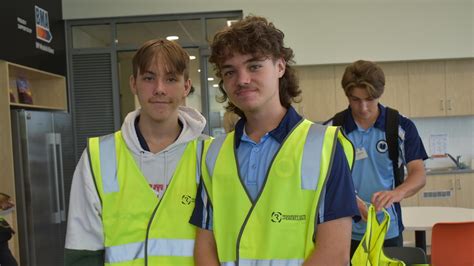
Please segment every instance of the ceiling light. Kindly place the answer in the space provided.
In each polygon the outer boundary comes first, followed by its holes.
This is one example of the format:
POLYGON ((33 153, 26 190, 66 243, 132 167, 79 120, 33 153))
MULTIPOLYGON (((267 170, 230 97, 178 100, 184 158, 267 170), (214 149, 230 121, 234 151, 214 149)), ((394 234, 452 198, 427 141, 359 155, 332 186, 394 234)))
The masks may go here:
POLYGON ((180 38, 177 36, 167 36, 166 39, 170 41, 178 40, 180 38))
POLYGON ((199 72, 201 72, 201 69, 196 70, 199 72))
POLYGON ((227 26, 229 27, 234 23, 238 22, 238 20, 227 20, 227 26))
POLYGON ((197 57, 192 55, 188 57, 191 59, 189 60, 195 60, 196 58, 197 57))
POLYGON ((217 88, 219 85, 217 84, 213 84, 213 87, 217 88))
POLYGON ((208 77, 208 81, 213 81, 215 79, 212 77, 208 77))

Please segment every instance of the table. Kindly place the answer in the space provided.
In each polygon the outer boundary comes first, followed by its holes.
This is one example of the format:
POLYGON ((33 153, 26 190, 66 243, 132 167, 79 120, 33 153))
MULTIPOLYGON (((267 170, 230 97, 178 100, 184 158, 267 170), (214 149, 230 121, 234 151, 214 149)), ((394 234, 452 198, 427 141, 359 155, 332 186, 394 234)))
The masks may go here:
POLYGON ((402 216, 405 229, 415 231, 415 240, 416 246, 422 248, 426 253, 426 230, 431 230, 436 223, 443 222, 455 222, 474 221, 474 209, 453 207, 433 207, 418 206, 414 207, 402 207, 402 216))

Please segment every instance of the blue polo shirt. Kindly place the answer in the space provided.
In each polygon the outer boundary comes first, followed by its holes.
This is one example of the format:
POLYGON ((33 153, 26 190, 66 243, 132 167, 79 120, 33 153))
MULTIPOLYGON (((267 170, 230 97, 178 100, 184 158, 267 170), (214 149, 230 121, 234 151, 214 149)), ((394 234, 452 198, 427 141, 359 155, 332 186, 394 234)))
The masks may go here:
MULTIPOLYGON (((372 196, 375 192, 382 191, 393 190, 395 186, 395 181, 393 173, 393 166, 388 154, 388 147, 385 134, 386 108, 380 104, 378 106, 380 113, 374 125, 366 130, 360 127, 355 122, 349 106, 348 110, 350 115, 346 117, 343 127, 344 131, 356 150, 356 157, 352 172, 352 176, 355 188, 359 197, 369 204, 372 196)), ((399 119, 400 123, 398 132, 399 154, 399 163, 405 165, 411 161, 419 159, 424 160, 428 158, 421 139, 413 122, 400 114, 399 119)), ((403 230, 400 205, 397 203, 387 209, 391 217, 390 226, 387 232, 386 239, 397 237, 403 230)), ((361 220, 353 223, 353 228, 352 239, 361 240, 366 230, 366 222, 361 220)), ((379 220, 383 220, 383 211, 377 214, 379 220)))
MULTIPOLYGON (((250 139, 245 132, 245 120, 241 119, 236 125, 235 134, 235 144, 241 177, 244 184, 251 198, 255 200, 263 186, 267 172, 271 165, 273 159, 281 145, 287 136, 293 129, 303 118, 291 106, 277 127, 263 136, 258 143, 250 139)), ((355 192, 349 167, 341 144, 337 142, 333 163, 324 194, 322 195, 318 218, 318 223, 322 223, 328 221, 344 217, 352 217, 359 214, 355 198, 355 192)), ((196 198, 196 205, 190 223, 204 229, 212 230, 212 204, 209 200, 201 182, 196 198)))

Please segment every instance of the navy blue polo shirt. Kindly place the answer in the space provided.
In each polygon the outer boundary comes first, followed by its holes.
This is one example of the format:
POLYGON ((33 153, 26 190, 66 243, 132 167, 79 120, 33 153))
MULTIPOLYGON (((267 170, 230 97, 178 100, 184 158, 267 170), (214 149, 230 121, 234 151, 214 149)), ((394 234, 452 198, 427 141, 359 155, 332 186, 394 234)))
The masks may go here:
MULTIPOLYGON (((393 190, 395 186, 395 181, 393 173, 393 164, 389 157, 385 131, 386 113, 386 109, 383 105, 379 104, 379 115, 373 126, 367 129, 363 129, 356 124, 352 115, 350 108, 343 126, 344 131, 356 150, 356 156, 352 174, 355 188, 359 197, 369 205, 372 196, 375 192, 393 190)), ((411 161, 420 159, 424 160, 428 158, 421 139, 413 122, 400 114, 399 119, 400 123, 398 131, 399 159, 399 163, 405 165, 411 161)), ((391 217, 390 226, 386 235, 386 239, 397 237, 403 230, 400 205, 397 203, 386 209, 391 217)), ((366 230, 366 224, 364 221, 354 222, 352 238, 356 240, 361 240, 366 230)), ((379 220, 383 220, 383 212, 377 214, 379 220)))

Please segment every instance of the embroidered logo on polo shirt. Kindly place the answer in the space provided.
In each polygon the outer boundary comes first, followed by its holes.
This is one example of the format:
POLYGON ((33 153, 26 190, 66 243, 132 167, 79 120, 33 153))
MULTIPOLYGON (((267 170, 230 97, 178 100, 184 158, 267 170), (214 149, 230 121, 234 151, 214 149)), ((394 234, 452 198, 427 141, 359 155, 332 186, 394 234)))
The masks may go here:
POLYGON ((376 148, 379 153, 383 153, 387 152, 388 148, 388 145, 386 141, 385 140, 381 140, 377 142, 376 147, 376 148))

